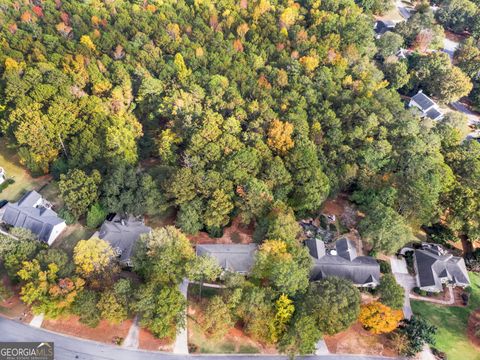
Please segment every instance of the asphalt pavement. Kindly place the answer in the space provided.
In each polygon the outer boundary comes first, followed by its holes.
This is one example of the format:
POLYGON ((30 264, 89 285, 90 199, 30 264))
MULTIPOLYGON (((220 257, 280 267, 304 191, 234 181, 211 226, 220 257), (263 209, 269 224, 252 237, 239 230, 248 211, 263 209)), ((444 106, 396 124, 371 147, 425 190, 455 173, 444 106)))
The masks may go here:
MULTIPOLYGON (((67 336, 32 327, 16 321, 0 318, 0 341, 5 342, 15 341, 38 342, 54 342, 55 356, 55 360, 135 360, 144 359, 148 360, 152 359, 163 360, 204 360, 208 358, 219 360, 287 360, 288 358, 284 356, 256 355, 214 355, 210 354, 202 355, 179 355, 157 352, 128 349, 117 346, 90 341, 67 336)), ((392 359, 380 356, 336 355, 328 355, 301 357, 302 359, 335 360, 379 360, 392 359)))

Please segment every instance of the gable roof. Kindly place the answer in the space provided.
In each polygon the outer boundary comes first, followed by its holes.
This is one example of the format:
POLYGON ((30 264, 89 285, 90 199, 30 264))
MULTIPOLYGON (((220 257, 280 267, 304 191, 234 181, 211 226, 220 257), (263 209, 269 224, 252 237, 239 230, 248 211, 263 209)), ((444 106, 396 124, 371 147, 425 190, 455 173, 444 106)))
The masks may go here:
POLYGON ((443 113, 439 111, 439 110, 435 108, 431 108, 426 112, 426 116, 433 120, 435 120, 439 118, 443 115, 443 113))
POLYGON ((311 254, 314 259, 314 264, 311 271, 310 277, 313 282, 331 276, 335 276, 351 280, 356 285, 378 284, 380 279, 380 267, 378 263, 374 258, 366 256, 357 256, 356 250, 352 241, 346 238, 343 238, 336 241, 335 246, 335 251, 324 252, 323 256, 317 257, 312 254, 311 247, 318 247, 317 240, 313 239, 306 240, 305 244, 309 249, 311 254))
POLYGON ((105 221, 102 225, 98 233, 98 237, 110 243, 110 244, 119 254, 120 262, 128 262, 131 256, 135 243, 140 237, 142 234, 151 233, 151 228, 144 225, 143 221, 134 218, 131 216, 126 219, 122 219, 117 217, 110 221, 105 221))
POLYGON ((3 213, 2 221, 12 226, 28 229, 33 233, 38 236, 39 240, 46 242, 49 240, 52 231, 55 226, 64 222, 64 220, 58 217, 57 213, 52 210, 39 205, 39 203, 42 198, 40 194, 34 190, 26 194, 16 203, 11 203, 7 204, 3 213))
POLYGON ((257 250, 257 244, 200 244, 196 246, 196 256, 209 256, 215 259, 220 267, 225 270, 243 273, 249 273, 253 266, 255 254, 257 250))
POLYGON ((428 110, 432 106, 436 105, 435 102, 421 91, 420 91, 410 99, 412 100, 424 111, 428 110))
POLYGON ((450 282, 455 285, 464 286, 468 286, 470 283, 464 260, 463 258, 454 256, 447 252, 440 246, 436 244, 430 244, 424 243, 420 249, 415 250, 415 260, 419 284, 419 287, 432 287, 439 291, 442 291, 442 278, 446 278, 450 282))

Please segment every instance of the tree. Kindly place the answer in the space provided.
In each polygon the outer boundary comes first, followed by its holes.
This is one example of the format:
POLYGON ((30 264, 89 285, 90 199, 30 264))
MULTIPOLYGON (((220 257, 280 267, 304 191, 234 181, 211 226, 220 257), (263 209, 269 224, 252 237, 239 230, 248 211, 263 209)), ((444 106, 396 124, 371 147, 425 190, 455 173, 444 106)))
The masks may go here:
POLYGON ((292 296, 298 293, 304 292, 308 285, 311 260, 306 248, 298 245, 293 245, 289 246, 286 242, 279 240, 266 240, 261 246, 257 253, 255 263, 252 272, 252 277, 262 281, 267 281, 278 291, 292 296))
POLYGON ((17 238, 15 238, 4 234, 0 234, 0 259, 2 260, 8 275, 13 281, 19 281, 18 272, 22 267, 22 262, 34 259, 40 249, 44 247, 41 243, 36 240, 31 232, 27 231, 18 231, 18 229, 12 229, 11 234, 17 238))
POLYGON ((461 33, 465 31, 471 30, 471 26, 474 22, 474 17, 478 15, 478 10, 476 4, 468 0, 447 0, 442 2, 442 5, 436 15, 438 20, 447 28, 451 29, 455 32, 461 33))
POLYGON ((408 72, 408 66, 406 61, 401 60, 397 60, 396 56, 391 58, 393 59, 387 58, 384 62, 383 66, 383 70, 386 79, 389 83, 391 88, 395 89, 399 89, 408 84, 410 78, 410 74, 408 72))
POLYGON ((77 273, 88 278, 92 278, 98 276, 103 276, 107 270, 111 271, 112 269, 115 253, 109 243, 104 240, 97 238, 92 238, 88 240, 80 240, 75 247, 74 250, 73 260, 75 264, 77 273))
POLYGON ((204 314, 203 324, 202 325, 206 333, 214 339, 218 339, 223 337, 234 324, 231 315, 230 310, 220 296, 214 296, 209 300, 208 304, 205 309, 204 314))
POLYGON ((290 321, 295 310, 295 307, 292 300, 288 298, 285 294, 281 294, 279 298, 275 302, 275 308, 276 312, 275 317, 275 328, 276 338, 280 339, 286 331, 288 327, 290 321))
POLYGON ((364 8, 366 13, 372 13, 376 15, 381 15, 390 10, 393 6, 393 2, 390 0, 359 0, 359 5, 364 8))
POLYGON ((84 324, 92 328, 97 327, 101 319, 101 315, 100 311, 97 306, 99 298, 98 293, 92 290, 85 289, 77 295, 72 305, 71 312, 79 317, 79 321, 84 324))
POLYGON ((132 258, 134 269, 149 282, 156 284, 178 283, 187 275, 190 262, 194 259, 195 255, 189 240, 186 236, 173 226, 168 226, 163 228, 155 229, 149 234, 144 236, 137 241, 133 258, 132 258))
POLYGON ((77 218, 86 213, 87 209, 98 199, 98 186, 102 180, 99 171, 94 171, 89 177, 84 171, 77 169, 69 171, 65 176, 64 174, 60 175, 59 187, 60 191, 60 195, 64 201, 68 211, 74 215, 77 218))
POLYGON ((136 301, 133 305, 134 311, 138 312, 140 319, 139 323, 151 331, 156 336, 160 338, 167 337, 171 339, 175 337, 177 330, 183 328, 185 324, 184 314, 187 302, 176 286, 165 286, 157 287, 152 284, 148 284, 140 287, 137 296, 136 301))
POLYGON ((405 350, 404 355, 413 356, 420 352, 425 344, 435 345, 435 336, 437 329, 432 325, 422 318, 417 316, 413 316, 410 320, 405 320, 401 325, 399 329, 399 333, 405 335, 408 340, 408 345, 405 350))
POLYGON ((84 286, 84 280, 77 277, 59 279, 57 275, 58 271, 58 267, 55 263, 49 264, 46 269, 42 269, 37 259, 30 261, 24 261, 21 269, 19 270, 18 275, 23 282, 20 294, 22 301, 31 306, 34 313, 39 314, 44 313, 47 318, 56 318, 68 311, 79 292, 81 292, 84 286))
POLYGON ((318 341, 321 337, 321 332, 317 324, 315 317, 304 311, 300 311, 296 310, 290 325, 287 331, 280 340, 278 345, 280 351, 289 355, 289 356, 300 355, 306 355, 314 353, 318 341))
POLYGON ((384 274, 380 280, 380 284, 377 289, 377 290, 380 295, 380 301, 384 304, 388 306, 393 309, 400 309, 403 307, 404 299, 404 291, 403 287, 396 282, 395 277, 391 274, 384 274))
POLYGON ((100 203, 94 203, 90 208, 88 211, 86 221, 86 225, 90 228, 95 228, 102 224, 105 219, 107 215, 107 213, 100 203))
POLYGON ((380 203, 375 202, 367 209, 365 218, 359 223, 359 230, 363 238, 371 243, 375 249, 389 253, 393 253, 412 240, 413 236, 411 229, 407 224, 404 218, 393 209, 380 203))
POLYGON ((400 310, 393 310, 389 307, 379 302, 373 302, 362 306, 361 307, 359 316, 359 320, 365 328, 375 334, 378 334, 391 332, 397 328, 400 321, 403 317, 403 312, 400 310))
POLYGON ((388 57, 397 53, 404 44, 404 40, 402 36, 394 32, 388 31, 379 38, 376 43, 377 45, 378 53, 383 59, 387 59, 388 57))
POLYGON ((283 155, 294 146, 294 142, 291 137, 293 130, 293 125, 287 122, 283 122, 276 119, 272 121, 272 122, 268 131, 268 136, 267 143, 271 149, 281 155, 283 155))
POLYGON ((470 37, 461 43, 455 52, 454 57, 455 62, 458 67, 473 80, 478 79, 480 74, 480 50, 475 43, 473 38, 470 37))
POLYGON ((74 272, 75 269, 67 253, 61 249, 50 248, 39 251, 35 258, 39 261, 41 268, 46 268, 49 264, 53 263, 57 265, 58 269, 58 277, 62 278, 71 276, 74 272))
POLYGON ((305 301, 305 305, 312 317, 315 319, 317 326, 321 332, 330 335, 335 334, 346 329, 357 320, 360 309, 360 294, 357 288, 354 287, 352 283, 344 279, 334 277, 330 277, 315 283, 311 283, 305 301))
POLYGON ((212 198, 208 201, 206 209, 204 214, 205 224, 211 227, 221 227, 226 225, 229 221, 229 213, 233 210, 234 206, 231 201, 231 197, 222 190, 217 190, 212 194, 212 198))

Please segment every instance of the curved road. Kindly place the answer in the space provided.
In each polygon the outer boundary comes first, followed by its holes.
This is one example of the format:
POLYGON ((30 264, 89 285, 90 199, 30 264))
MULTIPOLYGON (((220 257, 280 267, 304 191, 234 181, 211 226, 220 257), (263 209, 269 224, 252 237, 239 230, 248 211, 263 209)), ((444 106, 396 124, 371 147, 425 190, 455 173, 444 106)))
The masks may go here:
MULTIPOLYGON (((144 359, 148 360, 152 359, 163 360, 204 360, 207 358, 212 358, 216 360, 236 360, 240 358, 244 360, 286 360, 288 357, 280 356, 256 355, 178 355, 156 352, 136 350, 132 350, 92 341, 75 338, 31 327, 22 323, 0 317, 0 341, 26 341, 30 342, 45 341, 53 341, 55 349, 55 360, 70 360, 74 359, 85 360, 131 360, 144 359)), ((313 356, 305 357, 305 359, 320 360, 382 360, 390 358, 371 356, 341 355, 326 355, 324 356, 313 356)))

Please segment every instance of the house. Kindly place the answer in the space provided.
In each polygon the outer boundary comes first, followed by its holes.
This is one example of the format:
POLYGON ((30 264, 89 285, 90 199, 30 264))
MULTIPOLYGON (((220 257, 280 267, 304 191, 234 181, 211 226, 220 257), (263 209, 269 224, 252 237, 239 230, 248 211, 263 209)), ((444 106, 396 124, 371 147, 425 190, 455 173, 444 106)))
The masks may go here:
POLYGON ((110 244, 116 253, 119 259, 119 262, 124 266, 132 267, 131 258, 132 252, 135 244, 141 235, 151 233, 151 228, 145 225, 143 219, 139 219, 132 216, 129 216, 125 218, 119 215, 115 215, 111 220, 107 220, 103 223, 98 232, 97 232, 91 237, 97 237, 106 241, 110 244))
POLYGON ((6 180, 6 175, 5 171, 1 166, 0 169, 0 185, 4 183, 6 180))
POLYGON ((58 216, 51 208, 51 204, 46 201, 37 191, 30 191, 23 196, 17 203, 8 203, 3 210, 1 220, 5 223, 14 227, 18 227, 28 229, 37 236, 39 240, 51 245, 60 234, 66 227, 65 221, 58 216))
POLYGON ((330 249, 326 249, 325 243, 321 240, 317 239, 307 239, 305 243, 313 260, 313 266, 310 275, 310 281, 317 281, 328 277, 335 276, 351 280, 355 286, 362 287, 375 287, 379 284, 380 278, 380 267, 377 261, 373 257, 365 256, 358 256, 354 245, 352 241, 346 238, 341 238, 334 243, 334 248, 330 249))
POLYGON ((253 266, 257 249, 257 244, 200 244, 196 246, 196 256, 209 256, 215 259, 219 266, 225 271, 236 272, 242 274, 248 274, 251 270, 253 266))
POLYGON ((422 90, 419 90, 417 94, 412 97, 409 103, 409 108, 414 107, 418 108, 421 112, 423 117, 428 117, 433 120, 438 120, 442 119, 444 115, 437 104, 430 98, 424 94, 422 90))
POLYGON ((379 38, 385 33, 394 29, 396 24, 394 21, 386 20, 377 20, 374 25, 374 28, 375 36, 377 39, 379 38))
POLYGON ((443 284, 454 287, 456 286, 464 288, 470 285, 470 282, 463 257, 456 257, 449 253, 438 244, 423 243, 422 246, 414 251, 414 265, 416 273, 416 278, 418 286, 421 290, 432 292, 439 292, 443 290, 443 284))

